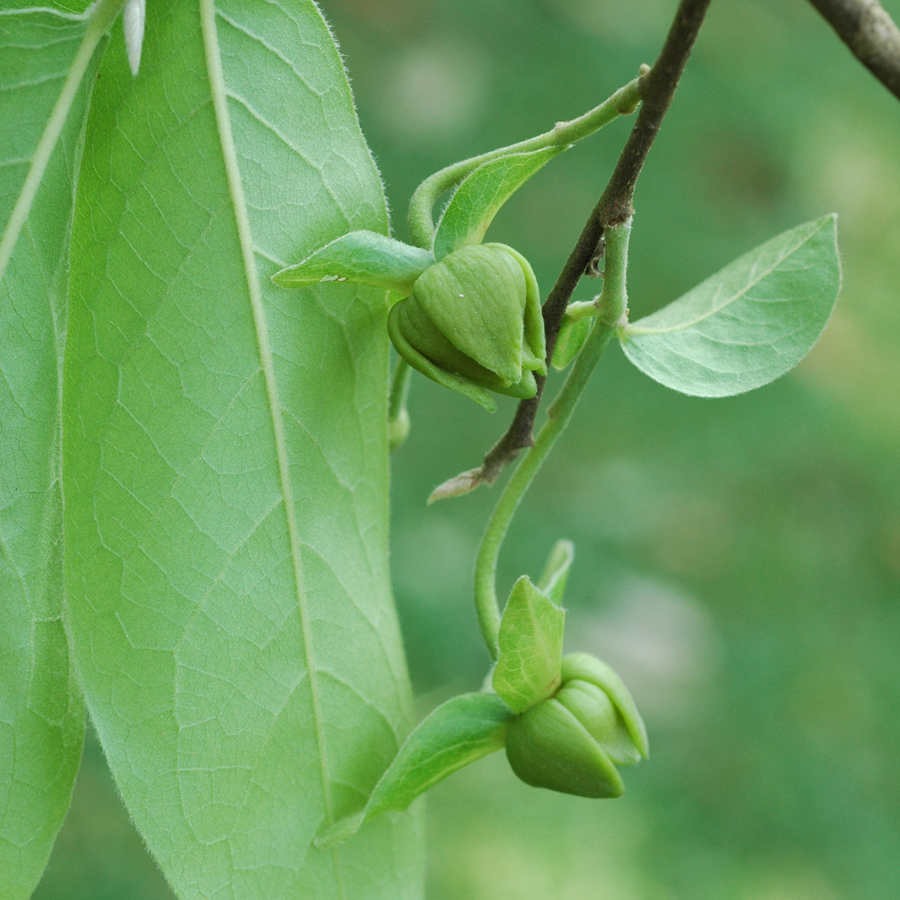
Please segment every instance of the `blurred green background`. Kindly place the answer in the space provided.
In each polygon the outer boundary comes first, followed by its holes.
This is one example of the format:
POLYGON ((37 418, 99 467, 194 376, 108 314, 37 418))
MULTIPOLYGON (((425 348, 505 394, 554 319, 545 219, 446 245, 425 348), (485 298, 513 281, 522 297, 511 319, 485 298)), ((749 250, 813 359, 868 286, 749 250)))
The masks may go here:
MULTIPOLYGON (((900 318, 900 105, 862 68, 803 0, 720 0, 713 5, 678 94, 638 186, 630 279, 632 319, 658 308, 738 255, 782 230, 835 209, 838 213, 845 282, 837 311, 822 340, 796 372, 755 393, 716 402, 684 397, 648 381, 611 348, 566 434, 522 506, 501 561, 501 591, 524 571, 536 576, 557 537, 576 541, 576 561, 568 593, 568 648, 598 652, 630 683, 650 729, 652 758, 626 774, 626 798, 604 803, 538 792, 515 781, 501 754, 456 775, 429 794, 429 900, 872 900, 897 897, 900 883, 900 318)), ((655 58, 677 3, 670 0, 322 0, 347 59, 363 126, 385 178, 398 236, 405 238, 405 203, 419 179, 451 161, 535 134, 596 104, 655 58)), ((411 671, 423 713, 452 693, 478 688, 487 668, 471 605, 472 558, 497 489, 426 508, 424 500, 436 484, 477 462, 510 420, 509 402, 494 416, 416 376, 411 393, 412 436, 394 456, 393 567, 411 671)), ((37 900, 160 900, 172 897, 127 821, 94 740, 88 746, 73 805, 37 900)), ((527 254, 545 291, 551 286, 608 176, 631 124, 621 120, 552 163, 505 207, 489 234, 527 254)), ((885 7, 900 20, 900 0, 885 0, 885 7)))

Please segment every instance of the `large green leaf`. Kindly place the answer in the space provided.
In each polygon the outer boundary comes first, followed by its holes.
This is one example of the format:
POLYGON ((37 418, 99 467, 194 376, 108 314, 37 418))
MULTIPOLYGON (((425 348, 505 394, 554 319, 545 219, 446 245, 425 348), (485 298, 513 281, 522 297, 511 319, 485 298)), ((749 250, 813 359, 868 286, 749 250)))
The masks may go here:
POLYGON ((789 371, 806 356, 822 332, 834 308, 840 285, 840 268, 836 240, 836 216, 830 215, 789 230, 747 253, 679 299, 655 313, 618 330, 626 355, 639 369, 662 384, 686 394, 707 397, 719 397, 737 394, 765 385, 789 371))
POLYGON ((97 47, 109 19, 110 2, 95 9, 94 18, 61 14, 50 9, 0 10, 0 306, 0 688, 0 896, 5 900, 28 897, 39 879, 68 806, 83 740, 84 714, 80 693, 75 685, 63 621, 60 396, 65 325, 66 265, 76 172, 97 47))
POLYGON ((270 283, 271 274, 350 230, 388 230, 380 182, 359 130, 338 52, 312 0, 287 4, 158 0, 149 4, 140 75, 132 81, 121 45, 111 46, 94 99, 74 224, 69 339, 65 380, 67 577, 76 660, 90 710, 128 810, 181 898, 396 900, 421 898, 423 853, 417 813, 386 815, 338 850, 314 847, 315 833, 363 805, 413 723, 410 693, 389 584, 387 544, 387 345, 385 292, 343 284, 289 292, 270 283))

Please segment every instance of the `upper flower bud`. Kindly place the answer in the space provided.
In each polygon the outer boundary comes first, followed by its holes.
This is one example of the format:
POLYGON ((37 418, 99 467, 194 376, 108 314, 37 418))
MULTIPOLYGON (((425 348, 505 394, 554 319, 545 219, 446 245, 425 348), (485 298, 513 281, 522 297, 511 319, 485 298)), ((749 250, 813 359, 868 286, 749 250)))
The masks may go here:
POLYGON ((436 381, 444 372, 482 388, 521 398, 533 397, 537 389, 533 373, 546 374, 544 334, 537 283, 530 265, 518 252, 502 244, 465 245, 429 267, 416 279, 410 296, 396 304, 391 311, 389 325, 391 337, 398 352, 412 366, 436 381))
POLYGON ((630 694, 615 672, 599 660, 586 654, 573 654, 563 658, 561 686, 554 696, 532 707, 511 723, 506 739, 506 754, 517 776, 530 785, 588 797, 619 797, 624 791, 624 785, 616 767, 635 763, 648 752, 645 728, 630 694))

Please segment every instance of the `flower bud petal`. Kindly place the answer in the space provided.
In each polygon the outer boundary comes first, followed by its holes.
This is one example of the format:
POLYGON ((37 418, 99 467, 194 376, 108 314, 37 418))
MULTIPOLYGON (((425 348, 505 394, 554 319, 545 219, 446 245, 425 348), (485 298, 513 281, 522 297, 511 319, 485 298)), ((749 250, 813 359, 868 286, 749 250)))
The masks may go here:
POLYGON ((440 332, 458 349, 508 384, 518 383, 522 376, 523 325, 526 296, 525 275, 519 262, 507 252, 494 247, 466 246, 450 254, 429 268, 418 278, 413 287, 413 296, 422 310, 440 332))
POLYGON ((412 285, 412 293, 392 307, 387 326, 396 350, 411 366, 437 382, 466 394, 488 408, 483 389, 523 399, 534 397, 537 389, 534 373, 546 374, 544 333, 537 282, 528 262, 517 252, 501 244, 463 246, 427 268, 412 285))
POLYGON ((628 689, 622 680, 612 668, 594 656, 584 653, 572 653, 562 658, 562 681, 564 685, 573 680, 581 680, 594 684, 607 694, 620 714, 627 730, 635 746, 643 757, 647 758, 649 751, 646 729, 636 705, 628 689))
POLYGON ((458 374, 485 385, 496 388, 509 386, 511 382, 503 380, 493 372, 478 363, 451 343, 424 312, 414 296, 399 302, 397 309, 398 323, 406 339, 419 353, 444 370, 458 374))
POLYGON ((510 247, 502 244, 492 243, 483 246, 501 249, 510 254, 518 261, 524 273, 526 284, 526 297, 524 315, 523 367, 545 376, 547 372, 546 361, 546 343, 539 288, 533 271, 527 260, 522 254, 510 247))
POLYGON ((411 366, 437 383, 463 394, 476 402, 489 412, 496 411, 496 403, 488 390, 459 375, 448 372, 438 367, 420 353, 407 341, 399 324, 400 303, 397 303, 389 312, 387 325, 390 338, 399 355, 411 366))
POLYGON ((622 716, 604 690, 589 682, 578 680, 570 680, 558 691, 555 698, 572 713, 587 730, 613 762, 617 765, 632 765, 640 760, 641 754, 631 738, 622 716))
POLYGON ((556 699, 550 699, 533 707, 510 724, 506 740, 506 753, 512 769, 521 780, 530 785, 590 798, 607 798, 620 796, 625 792, 621 777, 605 752, 573 713, 556 699))

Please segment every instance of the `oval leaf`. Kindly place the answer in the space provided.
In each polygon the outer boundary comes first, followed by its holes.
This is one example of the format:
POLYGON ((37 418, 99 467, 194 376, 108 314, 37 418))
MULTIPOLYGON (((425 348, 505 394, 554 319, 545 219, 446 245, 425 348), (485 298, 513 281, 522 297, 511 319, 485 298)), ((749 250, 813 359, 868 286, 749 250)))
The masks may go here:
POLYGON ((526 575, 516 582, 503 613, 499 631, 499 655, 493 677, 493 688, 514 712, 521 713, 552 695, 559 686, 565 618, 565 612, 533 585, 526 575))
POLYGON ((0 852, 0 895, 6 900, 29 898, 41 876, 68 806, 80 757, 84 726, 83 702, 75 682, 63 620, 61 450, 59 395, 65 325, 67 256, 77 162, 102 24, 87 17, 61 14, 48 9, 0 10, 0 321, 0 510, 0 852))
POLYGON ((456 696, 435 709, 409 736, 392 763, 379 781, 364 810, 330 827, 316 840, 319 846, 333 846, 346 840, 356 832, 364 822, 385 811, 406 809, 414 799, 459 769, 504 747, 506 731, 514 715, 495 693, 474 693, 456 696))
POLYGON ((495 159, 481 165, 461 183, 449 202, 440 220, 434 240, 434 257, 439 260, 464 245, 481 243, 486 231, 496 214, 509 197, 551 159, 568 149, 568 146, 556 146, 535 151, 512 154, 495 159))
POLYGON ((789 371, 808 354, 823 330, 833 310, 840 287, 840 266, 836 240, 836 216, 832 214, 789 230, 738 259, 665 308, 618 330, 624 351, 631 362, 657 382, 686 394, 705 397, 731 396, 763 386, 789 371))
POLYGON ((329 282, 350 282, 385 288, 403 296, 409 295, 416 280, 434 261, 432 255, 426 251, 371 231, 356 231, 342 236, 321 248, 299 264, 282 269, 273 276, 273 282, 282 287, 291 288, 329 282))
POLYGON ((424 858, 419 814, 386 816, 344 848, 322 851, 312 844, 322 825, 360 808, 413 725, 412 701, 389 584, 387 450, 388 347, 383 292, 354 285, 312 287, 304 304, 271 283, 273 273, 350 230, 388 231, 387 214, 377 172, 358 128, 340 56, 313 0, 249 4, 238 0, 149 2, 140 77, 130 77, 123 42, 111 42, 95 89, 74 221, 64 408, 67 585, 76 662, 92 718, 130 815, 181 900, 288 898, 389 900, 421 896, 424 858))

